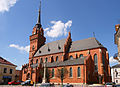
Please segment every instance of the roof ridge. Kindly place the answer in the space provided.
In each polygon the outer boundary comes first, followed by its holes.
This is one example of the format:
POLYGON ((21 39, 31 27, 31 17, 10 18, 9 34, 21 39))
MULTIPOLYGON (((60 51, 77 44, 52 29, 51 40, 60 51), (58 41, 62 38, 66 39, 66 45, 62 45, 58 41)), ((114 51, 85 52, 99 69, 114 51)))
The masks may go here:
POLYGON ((4 64, 16 66, 17 65, 15 65, 7 60, 0 56, 0 59, 3 61, 0 61, 1 64, 4 64))
POLYGON ((82 40, 71 41, 73 42, 85 40, 92 39, 97 39, 94 37, 88 37, 90 38, 80 39, 82 40))
POLYGON ((63 39, 54 41, 46 43, 45 45, 51 43, 63 40, 66 40, 66 38, 63 39))

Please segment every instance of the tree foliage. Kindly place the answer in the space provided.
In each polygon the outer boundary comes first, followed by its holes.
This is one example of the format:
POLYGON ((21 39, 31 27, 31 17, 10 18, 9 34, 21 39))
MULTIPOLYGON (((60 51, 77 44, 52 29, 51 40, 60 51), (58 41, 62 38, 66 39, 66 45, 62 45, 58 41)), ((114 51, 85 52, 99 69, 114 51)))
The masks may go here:
POLYGON ((67 68, 63 67, 65 68, 57 69, 56 76, 57 77, 61 80, 62 86, 63 84, 63 80, 67 77, 68 73, 68 72, 67 68))

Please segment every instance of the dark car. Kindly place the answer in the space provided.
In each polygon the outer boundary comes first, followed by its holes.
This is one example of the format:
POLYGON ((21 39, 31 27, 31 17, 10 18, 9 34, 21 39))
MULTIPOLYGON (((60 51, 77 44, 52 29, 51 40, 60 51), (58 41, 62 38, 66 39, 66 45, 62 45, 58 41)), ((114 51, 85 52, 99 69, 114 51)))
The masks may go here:
POLYGON ((21 83, 22 86, 26 85, 31 86, 33 86, 33 84, 31 84, 31 80, 26 80, 26 81, 21 83))
POLYGON ((71 84, 65 84, 67 85, 63 85, 63 87, 75 87, 71 84))
POLYGON ((7 83, 9 84, 7 85, 17 85, 21 84, 21 81, 12 81, 7 83))
POLYGON ((38 87, 55 87, 53 84, 47 83, 43 83, 38 87))
POLYGON ((113 87, 120 87, 120 84, 118 84, 113 87))

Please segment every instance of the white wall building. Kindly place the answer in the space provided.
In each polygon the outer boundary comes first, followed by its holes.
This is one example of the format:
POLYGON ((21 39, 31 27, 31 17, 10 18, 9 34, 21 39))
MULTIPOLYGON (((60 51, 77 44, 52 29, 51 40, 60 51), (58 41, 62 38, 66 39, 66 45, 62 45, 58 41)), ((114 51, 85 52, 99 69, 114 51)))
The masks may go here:
POLYGON ((112 82, 119 83, 120 83, 120 64, 116 64, 118 65, 112 66, 111 70, 112 82))

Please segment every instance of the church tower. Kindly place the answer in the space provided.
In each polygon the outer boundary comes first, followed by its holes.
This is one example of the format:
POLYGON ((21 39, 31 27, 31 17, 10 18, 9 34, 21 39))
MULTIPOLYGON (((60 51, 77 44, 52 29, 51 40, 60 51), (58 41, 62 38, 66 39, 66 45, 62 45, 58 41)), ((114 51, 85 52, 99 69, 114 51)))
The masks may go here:
POLYGON ((38 49, 45 44, 46 40, 46 38, 44 36, 44 31, 41 24, 41 2, 40 0, 40 5, 38 19, 37 24, 35 25, 33 29, 32 34, 29 38, 30 40, 30 45, 29 58, 32 58, 38 49))

